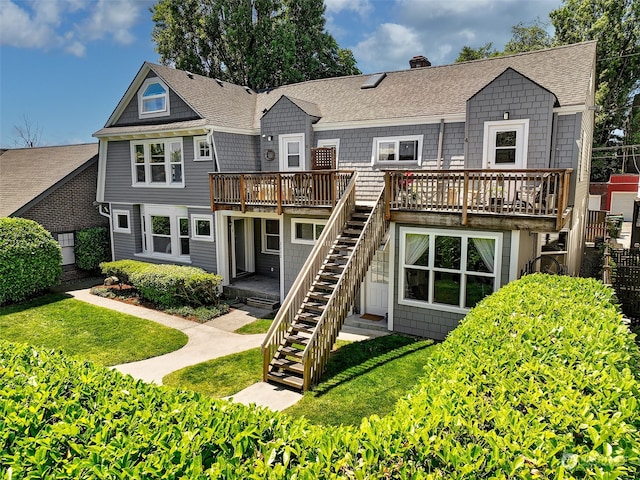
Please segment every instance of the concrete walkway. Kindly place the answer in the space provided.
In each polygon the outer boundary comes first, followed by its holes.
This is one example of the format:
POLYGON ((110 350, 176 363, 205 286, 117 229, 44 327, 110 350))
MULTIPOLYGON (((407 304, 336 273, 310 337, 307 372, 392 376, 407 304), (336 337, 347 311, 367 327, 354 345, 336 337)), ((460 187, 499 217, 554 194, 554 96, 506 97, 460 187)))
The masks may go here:
MULTIPOLYGON (((143 307, 128 304, 114 300, 92 295, 88 289, 69 290, 66 293, 81 301, 156 322, 168 327, 183 331, 188 337, 188 343, 179 350, 163 355, 136 362, 118 365, 111 367, 137 379, 161 385, 163 377, 174 371, 206 361, 261 346, 265 334, 251 335, 243 335, 232 333, 236 329, 268 314, 268 311, 244 306, 240 309, 233 309, 227 314, 203 324, 198 323, 143 307)), ((263 382, 259 382, 228 398, 247 405, 252 404, 266 407, 272 410, 282 410, 296 403, 303 396, 299 393, 263 382)), ((386 334, 384 332, 359 329, 347 329, 346 326, 337 338, 352 341, 357 341, 386 334)))

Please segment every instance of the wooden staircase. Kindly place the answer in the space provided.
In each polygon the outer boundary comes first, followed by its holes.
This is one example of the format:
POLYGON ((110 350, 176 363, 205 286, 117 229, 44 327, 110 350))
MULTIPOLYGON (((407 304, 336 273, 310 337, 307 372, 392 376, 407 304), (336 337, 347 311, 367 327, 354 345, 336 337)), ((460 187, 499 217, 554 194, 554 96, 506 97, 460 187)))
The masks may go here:
MULTIPOLYGON (((270 363, 267 380, 272 382, 281 383, 300 390, 304 390, 304 350, 308 345, 337 286, 347 265, 371 212, 372 208, 358 206, 341 233, 335 240, 305 299, 270 363)), ((345 318, 339 320, 340 328, 345 318)), ((335 337, 331 343, 335 343, 335 337)), ((340 331, 338 327, 336 334, 340 331)))
POLYGON ((383 191, 374 207, 355 205, 355 178, 353 184, 338 204, 282 305, 263 343, 263 380, 305 391, 318 381, 325 367, 331 350, 371 261, 388 227, 384 214, 383 191))

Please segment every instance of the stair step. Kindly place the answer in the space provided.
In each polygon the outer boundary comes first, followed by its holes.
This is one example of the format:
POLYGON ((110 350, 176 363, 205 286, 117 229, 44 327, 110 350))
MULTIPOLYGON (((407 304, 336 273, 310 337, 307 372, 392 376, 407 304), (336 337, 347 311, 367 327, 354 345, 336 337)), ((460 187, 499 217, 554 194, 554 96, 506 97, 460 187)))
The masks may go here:
POLYGON ((323 269, 324 271, 337 272, 341 272, 344 270, 345 264, 331 263, 327 263, 323 265, 323 269))
POLYGON ((351 235, 358 236, 361 234, 362 230, 359 229, 345 228, 342 232, 343 235, 351 235))
POLYGON ((256 297, 250 297, 246 299, 246 305, 257 308, 272 310, 276 309, 280 305, 279 301, 275 301, 271 299, 256 297))
POLYGON ((290 344, 305 345, 305 346, 309 343, 310 337, 302 335, 294 334, 290 334, 286 336, 285 341, 290 344))
POLYGON ((336 282, 339 280, 340 276, 339 274, 336 274, 332 272, 323 272, 325 271, 321 272, 320 271, 319 278, 331 281, 332 280, 336 282))
POLYGON ((267 374, 267 379, 277 383, 284 384, 293 387, 297 389, 302 390, 304 385, 303 379, 299 376, 285 373, 272 371, 267 374))
POLYGON ((310 324, 317 324, 318 320, 318 316, 316 314, 309 312, 300 312, 294 317, 294 321, 297 321, 306 322, 310 324))
POLYGON ((357 243, 358 239, 357 237, 351 237, 340 235, 337 238, 337 245, 339 246, 344 243, 345 244, 353 244, 357 243))
POLYGON ((305 302, 302 307, 302 310, 307 312, 316 313, 322 313, 326 304, 321 304, 313 302, 305 302))
POLYGON ((322 292, 317 292, 313 290, 309 292, 308 297, 308 298, 312 299, 319 300, 325 303, 329 301, 331 294, 329 294, 322 292))
POLYGON ((365 221, 357 220, 349 220, 345 223, 347 223, 347 226, 351 227, 360 228, 364 227, 364 226, 366 222, 365 221))
POLYGON ((273 368, 278 368, 296 373, 300 375, 304 374, 304 367, 302 363, 290 360, 284 359, 274 359, 271 364, 273 368))
POLYGON ((309 324, 302 322, 294 322, 291 326, 291 330, 294 332, 298 332, 302 333, 313 334, 315 330, 316 324, 309 324))
POLYGON ((281 346, 278 350, 279 355, 278 358, 291 357, 302 360, 303 356, 303 350, 292 346, 281 346))
POLYGON ((335 262, 339 260, 347 261, 351 255, 339 253, 330 253, 326 258, 330 259, 335 262))
POLYGON ((329 293, 333 292, 335 288, 336 284, 334 283, 324 281, 320 280, 316 280, 312 285, 312 291, 316 292, 329 293))

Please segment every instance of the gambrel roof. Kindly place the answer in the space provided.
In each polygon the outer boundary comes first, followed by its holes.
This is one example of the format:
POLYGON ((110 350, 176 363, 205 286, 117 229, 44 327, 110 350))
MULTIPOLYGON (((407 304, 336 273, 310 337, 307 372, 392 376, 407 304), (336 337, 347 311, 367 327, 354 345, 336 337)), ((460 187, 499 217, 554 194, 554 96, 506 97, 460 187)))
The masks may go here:
POLYGON ((586 105, 593 89, 596 42, 592 41, 520 54, 473 61, 450 65, 417 68, 387 73, 374 88, 360 88, 372 75, 357 75, 309 81, 280 87, 259 93, 243 87, 163 66, 145 63, 104 128, 95 134, 101 136, 122 131, 128 133, 162 131, 169 128, 212 127, 258 133, 260 126, 260 118, 284 95, 312 116, 321 116, 316 126, 330 128, 365 122, 408 122, 447 116, 459 116, 463 122, 467 100, 506 70, 513 69, 554 94, 560 107, 577 107, 586 105), (112 127, 119 113, 135 95, 144 78, 151 71, 156 74, 200 116, 200 120, 160 125, 140 125, 125 127, 112 127))
POLYGON ((0 155, 0 217, 18 215, 83 171, 98 161, 98 143, 45 147, 10 149, 0 155))

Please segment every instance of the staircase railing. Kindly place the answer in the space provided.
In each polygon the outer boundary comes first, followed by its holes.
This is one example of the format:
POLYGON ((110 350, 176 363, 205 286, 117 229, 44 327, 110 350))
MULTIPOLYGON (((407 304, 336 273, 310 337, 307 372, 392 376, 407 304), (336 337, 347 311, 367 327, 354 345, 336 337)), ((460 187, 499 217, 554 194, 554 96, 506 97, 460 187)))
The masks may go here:
POLYGON ((301 270, 283 302, 262 344, 263 366, 263 380, 267 380, 269 364, 286 333, 292 323, 328 253, 333 245, 334 240, 342 230, 345 223, 355 209, 356 202, 355 189, 357 172, 353 172, 352 176, 334 210, 301 270))
MULTIPOLYGON (((307 390, 320 379, 328 360, 329 354, 341 328, 350 307, 353 303, 356 292, 365 276, 375 252, 388 228, 389 224, 385 217, 385 191, 383 188, 369 217, 363 228, 360 238, 346 264, 343 273, 335 287, 310 339, 303 353, 304 374, 303 379, 303 390, 307 390)), ((337 238, 338 232, 332 238, 337 238)))

